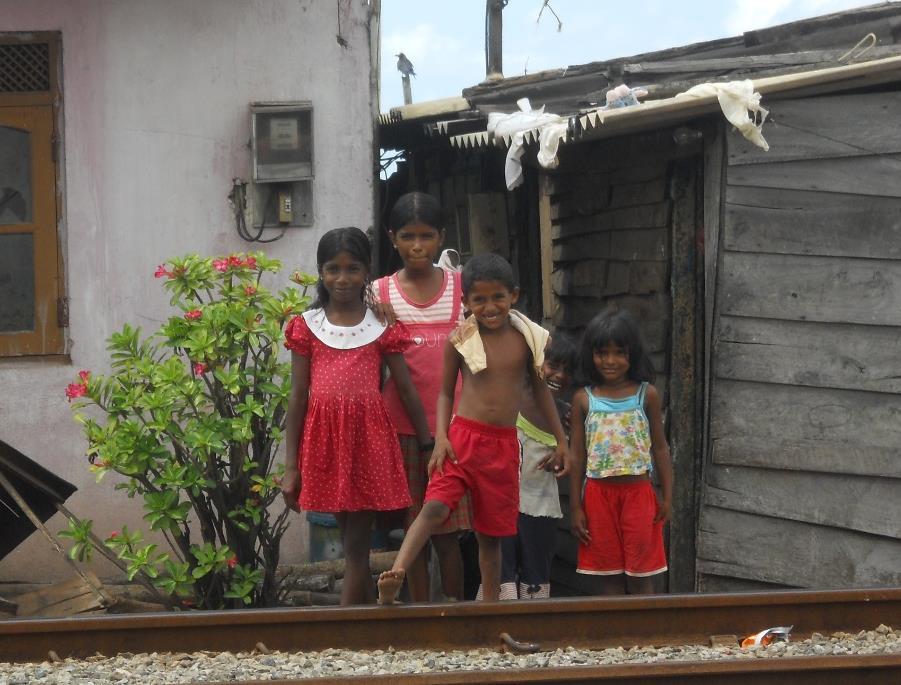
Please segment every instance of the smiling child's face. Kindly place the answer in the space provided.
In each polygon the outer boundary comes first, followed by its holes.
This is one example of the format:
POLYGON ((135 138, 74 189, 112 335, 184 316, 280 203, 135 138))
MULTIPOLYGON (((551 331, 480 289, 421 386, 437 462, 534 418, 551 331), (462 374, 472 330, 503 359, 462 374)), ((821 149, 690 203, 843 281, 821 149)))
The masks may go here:
POLYGON ((320 273, 324 287, 329 294, 330 299, 336 303, 354 302, 360 299, 360 294, 365 286, 368 273, 366 266, 347 251, 341 251, 321 266, 320 273))
POLYGON ((570 372, 563 363, 557 361, 545 360, 542 369, 545 381, 551 391, 552 395, 556 398, 560 397, 572 383, 572 376, 570 372))
POLYGON ((463 305, 476 319, 480 327, 488 331, 497 330, 507 325, 510 310, 518 299, 519 289, 515 287, 512 291, 503 282, 492 280, 475 280, 469 290, 463 297, 463 305))
POLYGON ((627 379, 630 366, 629 352, 627 348, 613 342, 609 342, 593 351, 593 363, 600 377, 605 384, 618 384, 623 382, 627 379))

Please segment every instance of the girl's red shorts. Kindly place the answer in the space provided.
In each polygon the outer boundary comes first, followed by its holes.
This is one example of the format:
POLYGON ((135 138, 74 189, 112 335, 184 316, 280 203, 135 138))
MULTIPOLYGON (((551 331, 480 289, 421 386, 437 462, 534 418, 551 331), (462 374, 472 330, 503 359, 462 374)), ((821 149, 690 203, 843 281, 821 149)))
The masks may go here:
POLYGON ((657 507, 657 496, 649 480, 624 483, 588 478, 585 483, 583 506, 591 539, 588 544, 579 544, 577 572, 594 575, 610 575, 625 574, 638 577, 654 575, 668 570, 663 543, 663 522, 654 523, 657 507))

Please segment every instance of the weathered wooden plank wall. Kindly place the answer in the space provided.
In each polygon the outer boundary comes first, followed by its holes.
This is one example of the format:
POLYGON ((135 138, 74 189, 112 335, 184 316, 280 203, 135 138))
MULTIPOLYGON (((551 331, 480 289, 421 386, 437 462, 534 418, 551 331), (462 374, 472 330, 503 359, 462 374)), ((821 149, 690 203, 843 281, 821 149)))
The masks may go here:
POLYGON ((495 146, 466 150, 460 150, 436 144, 410 154, 413 162, 408 185, 412 189, 422 189, 439 199, 446 218, 444 247, 458 250, 465 261, 471 255, 488 249, 511 261, 520 289, 520 297, 517 308, 536 320, 542 317, 542 289, 540 261, 541 256, 537 199, 538 172, 533 168, 525 167, 525 183, 512 192, 507 192, 504 176, 505 151, 495 146), (503 213, 506 217, 506 224, 498 220, 503 213))
POLYGON ((699 149, 675 146, 670 131, 561 148, 559 171, 549 177, 553 247, 553 291, 558 301, 552 322, 559 329, 578 336, 590 318, 612 303, 631 309, 639 318, 646 344, 651 352, 662 386, 666 386, 668 345, 670 329, 670 269, 672 204, 669 187, 671 163, 677 159, 696 155, 699 149))
POLYGON ((718 246, 722 253, 716 281, 708 460, 705 466, 697 561, 700 590, 741 590, 762 583, 793 587, 842 587, 901 584, 901 282, 901 131, 896 120, 901 92, 881 92, 774 102, 765 131, 772 152, 764 153, 737 136, 729 135, 723 228, 718 246))
MULTIPOLYGON (((560 167, 541 184, 550 195, 550 236, 552 240, 552 319, 555 329, 577 338, 592 317, 613 303, 635 313, 658 375, 656 383, 667 401, 676 391, 682 411, 667 415, 671 441, 678 434, 682 471, 680 499, 680 527, 671 533, 678 550, 671 549, 671 567, 685 569, 678 589, 692 589, 694 578, 694 548, 695 510, 693 484, 697 464, 700 407, 694 375, 701 315, 697 279, 703 271, 694 256, 698 243, 701 160, 701 143, 677 146, 670 130, 560 148, 560 167), (679 383, 671 383, 670 366, 687 358, 679 383), (673 259, 679 258, 678 288, 674 284, 673 259), (679 310, 679 326, 674 330, 673 317, 674 306, 679 310), (681 567, 675 557, 687 557, 681 567)), ((561 523, 553 580, 555 594, 596 592, 592 578, 575 574, 576 544, 570 533, 567 517, 561 523)), ((565 482, 561 484, 564 512, 568 514, 568 494, 565 482)))

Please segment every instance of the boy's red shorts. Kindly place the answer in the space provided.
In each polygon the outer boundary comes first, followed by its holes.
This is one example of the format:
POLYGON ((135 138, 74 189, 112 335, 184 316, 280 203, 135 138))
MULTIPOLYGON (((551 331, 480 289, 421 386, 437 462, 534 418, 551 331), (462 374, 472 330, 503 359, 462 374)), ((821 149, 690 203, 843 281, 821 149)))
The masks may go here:
POLYGON ((650 576, 667 571, 667 564, 663 542, 663 522, 654 523, 657 507, 657 497, 649 480, 625 483, 588 478, 585 484, 583 507, 591 540, 588 544, 578 544, 577 572, 594 575, 611 575, 624 574, 637 577, 650 576))
POLYGON ((444 503, 452 512, 467 490, 471 493, 473 529, 482 534, 501 537, 516 534, 519 509, 519 475, 521 454, 516 428, 490 425, 455 415, 448 430, 448 437, 457 459, 455 464, 449 458, 444 461, 441 473, 433 472, 424 497, 425 501, 435 500, 444 503))

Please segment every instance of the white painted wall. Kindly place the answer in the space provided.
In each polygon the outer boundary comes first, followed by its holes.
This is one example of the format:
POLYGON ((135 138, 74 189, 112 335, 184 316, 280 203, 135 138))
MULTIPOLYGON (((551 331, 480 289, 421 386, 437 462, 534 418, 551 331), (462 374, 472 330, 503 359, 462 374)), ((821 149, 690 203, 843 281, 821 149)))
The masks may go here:
MULTIPOLYGON (((94 520, 95 531, 103 537, 123 523, 143 528, 140 507, 106 482, 96 486, 84 455, 86 444, 71 416, 63 391, 79 369, 108 370, 104 339, 127 322, 153 330, 168 314, 168 299, 152 271, 168 257, 187 253, 216 254, 260 248, 239 239, 226 199, 233 177, 250 178, 249 102, 311 100, 314 107, 314 227, 290 229, 283 239, 263 249, 282 260, 288 274, 293 267, 315 271, 315 248, 320 234, 332 227, 353 224, 367 230, 373 224, 373 120, 377 98, 370 80, 370 3, 363 0, 33 0, 0 0, 3 31, 62 31, 64 112, 64 174, 63 251, 70 308, 69 358, 0 360, 0 434, 4 440, 80 488, 67 504, 77 515, 94 520), (339 11, 341 32, 349 47, 338 45, 339 11)), ((55 580, 71 576, 71 570, 38 533, 0 562, 0 580, 55 580)), ((297 516, 283 543, 283 560, 298 561, 306 554, 306 526, 297 516)), ((65 526, 59 515, 49 522, 53 533, 65 526)), ((102 575, 113 567, 97 565, 102 575)))

